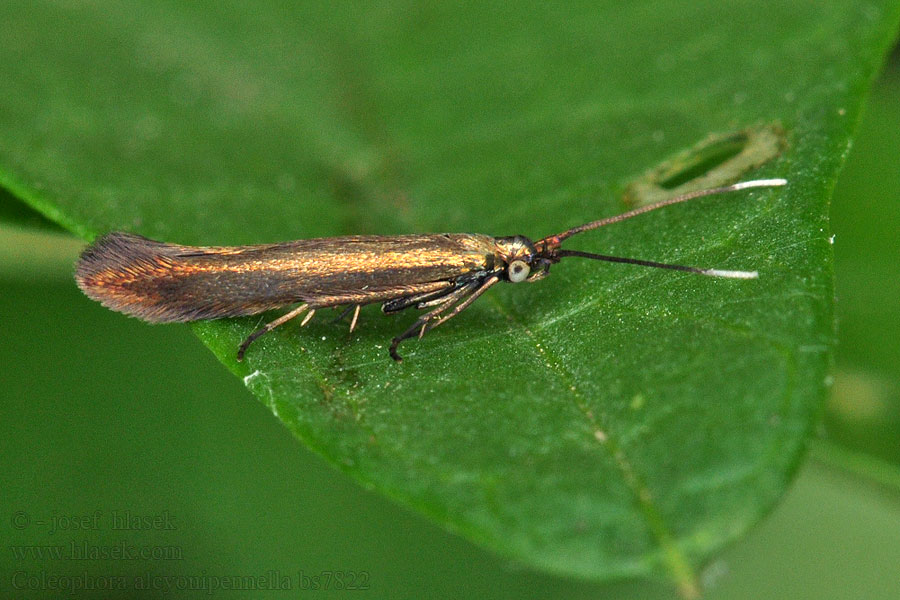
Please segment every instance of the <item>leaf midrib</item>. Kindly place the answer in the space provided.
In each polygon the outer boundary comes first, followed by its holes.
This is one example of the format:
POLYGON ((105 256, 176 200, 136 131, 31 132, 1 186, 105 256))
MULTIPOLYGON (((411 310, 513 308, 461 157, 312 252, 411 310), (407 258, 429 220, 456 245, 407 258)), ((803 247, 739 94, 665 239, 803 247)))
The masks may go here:
POLYGON ((675 542, 675 539, 653 500, 649 489, 639 476, 617 441, 599 421, 587 405, 587 401, 578 388, 574 374, 570 372, 556 356, 550 345, 518 319, 508 308, 493 295, 492 302, 502 315, 522 330, 533 341, 533 347, 537 352, 539 361, 543 363, 547 371, 554 375, 570 392, 578 410, 582 413, 593 433, 594 441, 606 451, 638 505, 645 524, 663 552, 664 563, 670 575, 678 587, 683 597, 692 598, 700 596, 696 573, 685 555, 675 542))

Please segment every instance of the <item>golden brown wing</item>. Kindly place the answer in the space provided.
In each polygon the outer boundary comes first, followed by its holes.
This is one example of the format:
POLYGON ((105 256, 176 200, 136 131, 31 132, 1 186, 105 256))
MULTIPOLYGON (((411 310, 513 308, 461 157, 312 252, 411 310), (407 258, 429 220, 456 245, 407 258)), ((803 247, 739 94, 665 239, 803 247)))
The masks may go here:
POLYGON ((153 322, 191 321, 253 314, 303 301, 313 306, 332 306, 340 304, 365 304, 449 287, 457 277, 493 268, 495 244, 490 236, 471 234, 438 234, 391 236, 355 236, 302 240, 268 245, 229 247, 194 247, 163 243, 127 233, 112 233, 102 237, 84 251, 76 266, 76 279, 80 288, 90 297, 112 309, 153 322))

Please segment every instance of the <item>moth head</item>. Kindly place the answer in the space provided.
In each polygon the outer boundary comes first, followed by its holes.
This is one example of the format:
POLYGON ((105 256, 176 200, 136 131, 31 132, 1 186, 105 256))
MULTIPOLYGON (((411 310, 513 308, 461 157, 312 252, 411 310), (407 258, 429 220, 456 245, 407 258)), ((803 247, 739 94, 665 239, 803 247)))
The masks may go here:
POLYGON ((513 236, 511 237, 497 238, 496 241, 499 255, 502 260, 504 278, 508 281, 514 283, 534 280, 544 275, 536 269, 536 260, 537 254, 534 243, 529 239, 523 236, 513 236))

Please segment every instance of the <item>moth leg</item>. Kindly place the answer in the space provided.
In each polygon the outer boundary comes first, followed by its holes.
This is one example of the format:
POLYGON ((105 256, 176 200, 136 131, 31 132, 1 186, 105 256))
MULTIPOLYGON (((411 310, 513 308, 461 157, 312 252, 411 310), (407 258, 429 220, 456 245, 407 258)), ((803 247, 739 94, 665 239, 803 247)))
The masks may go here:
POLYGON ((332 321, 329 323, 333 324, 337 323, 341 321, 350 314, 354 307, 353 305, 348 306, 332 321))
POLYGON ((416 336, 421 339, 425 332, 433 329, 461 312, 470 305, 488 289, 500 280, 499 276, 494 275, 482 281, 474 281, 455 291, 447 296, 445 302, 433 310, 419 318, 411 327, 393 339, 389 351, 392 358, 399 363, 403 359, 397 352, 398 345, 404 340, 416 336), (462 298, 465 299, 454 307, 453 303, 462 298), (449 313, 443 316, 439 315, 449 309, 449 313))
POLYGON ((355 307, 353 316, 351 320, 350 327, 349 331, 352 333, 357 325, 359 314, 361 309, 361 305, 356 305, 355 307))
MULTIPOLYGON (((264 334, 269 332, 288 321, 298 316, 309 308, 309 304, 304 303, 289 312, 270 322, 247 337, 238 349, 237 360, 242 362, 245 352, 251 343, 264 334)), ((314 313, 316 309, 312 309, 304 320, 304 325, 314 313)))
POLYGON ((464 301, 457 305, 447 314, 443 316, 434 323, 429 325, 428 329, 432 329, 440 325, 461 312, 469 306, 488 289, 501 280, 498 276, 492 276, 486 280, 468 297, 464 301))
MULTIPOLYGON (((436 298, 429 298, 423 299, 416 303, 416 308, 420 310, 437 306, 443 305, 446 301, 445 297, 441 296, 436 298)), ((468 287, 471 287, 471 284, 467 284, 468 287)))
POLYGON ((410 327, 401 334, 393 339, 389 352, 392 358, 399 363, 403 359, 397 354, 396 349, 401 341, 416 336, 421 337, 424 333, 425 328, 430 320, 449 308, 453 303, 471 292, 477 282, 473 282, 455 290, 441 298, 442 302, 440 306, 418 318, 410 327))
POLYGON ((449 287, 436 291, 428 292, 406 296, 386 301, 382 305, 382 311, 386 314, 392 314, 406 309, 415 305, 420 308, 443 302, 447 296, 459 290, 460 288, 449 287))
POLYGON ((362 305, 350 305, 345 308, 338 317, 333 320, 332 323, 336 323, 341 321, 351 313, 352 310, 353 316, 351 320, 350 327, 350 332, 352 333, 356 326, 358 319, 360 311, 362 305))

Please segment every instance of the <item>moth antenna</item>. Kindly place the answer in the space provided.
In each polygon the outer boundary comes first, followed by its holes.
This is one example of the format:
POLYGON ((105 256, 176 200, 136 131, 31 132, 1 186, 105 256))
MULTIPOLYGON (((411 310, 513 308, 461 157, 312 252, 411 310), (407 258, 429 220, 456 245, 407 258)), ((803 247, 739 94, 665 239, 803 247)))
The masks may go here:
POLYGON ((763 179, 741 182, 726 186, 706 189, 689 192, 617 215, 598 220, 575 227, 558 234, 546 237, 538 241, 536 245, 543 248, 557 248, 562 241, 577 234, 629 219, 636 216, 667 206, 684 202, 701 197, 726 193, 752 188, 780 187, 787 184, 787 180, 782 178, 763 179))
POLYGON ((579 257, 610 262, 622 263, 688 272, 707 276, 740 279, 755 279, 759 276, 757 271, 746 271, 711 269, 706 269, 695 267, 629 258, 597 254, 572 250, 562 249, 556 252, 558 257, 579 257))

